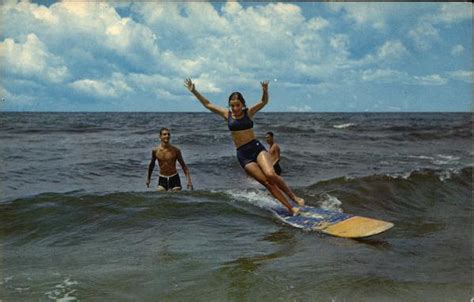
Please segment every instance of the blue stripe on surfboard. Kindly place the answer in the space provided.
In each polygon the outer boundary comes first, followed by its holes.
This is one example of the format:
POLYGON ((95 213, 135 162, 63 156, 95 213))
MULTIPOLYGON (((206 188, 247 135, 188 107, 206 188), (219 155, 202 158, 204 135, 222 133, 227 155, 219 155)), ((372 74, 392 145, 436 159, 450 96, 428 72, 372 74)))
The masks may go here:
POLYGON ((354 216, 347 214, 343 213, 329 210, 325 210, 320 208, 316 208, 305 206, 300 209, 300 215, 293 216, 285 209, 274 211, 277 215, 288 223, 292 225, 306 229, 312 229, 316 225, 323 223, 331 225, 342 221, 354 216))

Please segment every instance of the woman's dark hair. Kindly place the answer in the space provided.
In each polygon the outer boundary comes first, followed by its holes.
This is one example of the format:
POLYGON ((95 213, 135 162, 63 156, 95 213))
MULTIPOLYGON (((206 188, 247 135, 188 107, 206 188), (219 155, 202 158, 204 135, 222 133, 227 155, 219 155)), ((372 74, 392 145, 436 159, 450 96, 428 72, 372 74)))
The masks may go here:
POLYGON ((229 104, 232 99, 237 99, 242 103, 243 107, 246 107, 246 103, 245 100, 240 92, 233 92, 229 97, 229 104))

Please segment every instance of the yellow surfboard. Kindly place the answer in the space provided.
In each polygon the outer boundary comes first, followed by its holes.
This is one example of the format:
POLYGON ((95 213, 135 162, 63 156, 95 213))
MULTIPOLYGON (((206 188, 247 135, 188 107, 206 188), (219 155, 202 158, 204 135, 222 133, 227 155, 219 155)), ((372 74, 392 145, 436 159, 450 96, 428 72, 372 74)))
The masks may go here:
POLYGON ((334 236, 346 238, 360 238, 372 236, 386 231, 394 226, 393 223, 375 219, 347 214, 339 212, 326 210, 307 206, 303 206, 300 211, 300 214, 296 216, 291 216, 287 211, 275 212, 275 216, 284 222, 290 225, 307 230, 311 230, 320 232, 334 236))

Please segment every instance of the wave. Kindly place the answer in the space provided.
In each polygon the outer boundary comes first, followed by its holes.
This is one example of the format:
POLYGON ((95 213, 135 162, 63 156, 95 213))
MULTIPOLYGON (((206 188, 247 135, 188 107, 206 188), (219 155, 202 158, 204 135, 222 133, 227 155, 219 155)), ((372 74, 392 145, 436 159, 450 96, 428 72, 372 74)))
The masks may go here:
POLYGON ((437 154, 432 156, 424 155, 410 155, 406 157, 411 158, 423 161, 428 162, 437 166, 441 166, 457 164, 461 159, 461 157, 452 155, 437 154))
POLYGON ((196 134, 189 134, 180 136, 175 138, 176 140, 176 144, 190 144, 202 145, 204 143, 224 144, 231 141, 227 132, 223 133, 217 133, 219 132, 214 133, 212 132, 209 134, 202 133, 196 134))
POLYGON ((315 126, 309 126, 299 125, 298 127, 286 126, 276 126, 272 127, 272 131, 276 133, 294 134, 296 133, 301 134, 312 134, 316 133, 316 129, 311 128, 315 126))
MULTIPOLYGON (((45 193, 0 203, 0 226, 5 235, 5 244, 23 244, 34 241, 44 245, 59 246, 67 246, 90 240, 99 234, 112 234, 116 238, 122 232, 141 232, 145 229, 153 229, 163 225, 187 222, 214 224, 223 223, 238 217, 273 219, 270 210, 284 208, 264 188, 240 190, 187 191, 179 193, 133 192, 101 194, 86 193, 82 191, 63 193, 45 193)), ((461 169, 445 171, 425 169, 397 175, 372 175, 356 178, 340 177, 322 181, 306 187, 296 189, 296 193, 305 199, 307 205, 395 222, 402 225, 426 220, 439 227, 447 224, 453 219, 470 221, 472 210, 472 166, 461 169)))
POLYGON ((229 196, 221 192, 198 192, 174 194, 170 193, 146 193, 138 192, 114 193, 102 195, 79 192, 59 193, 46 193, 14 200, 0 204, 0 226, 5 231, 7 244, 21 244, 27 242, 41 240, 41 244, 57 246, 63 246, 89 240, 97 234, 105 232, 132 232, 155 227, 158 221, 171 221, 204 217, 210 213, 217 215, 238 215, 241 210, 228 205, 231 201, 229 196))
POLYGON ((403 137, 404 139, 413 140, 430 140, 450 138, 468 138, 472 137, 473 133, 471 128, 467 129, 451 129, 444 131, 435 130, 427 131, 412 131, 404 134, 403 137))
POLYGON ((106 127, 100 127, 88 125, 76 125, 76 126, 65 128, 57 128, 56 126, 50 127, 41 127, 21 129, 13 129, 8 131, 8 133, 19 134, 74 134, 93 133, 97 133, 109 131, 114 131, 117 129, 106 127))
POLYGON ((347 140, 353 140, 355 136, 359 140, 377 141, 381 140, 404 141, 436 140, 449 139, 463 139, 470 138, 474 135, 472 129, 452 129, 444 131, 440 131, 439 129, 435 129, 423 131, 418 130, 408 131, 392 131, 385 129, 368 129, 365 127, 361 127, 356 124, 351 125, 347 124, 340 125, 334 125, 333 128, 340 129, 346 129, 351 131, 350 133, 334 132, 329 131, 321 134, 323 136, 330 138, 335 138, 347 140))
POLYGON ((203 173, 207 173, 215 175, 220 175, 222 178, 222 171, 226 171, 231 174, 234 173, 242 173, 242 169, 239 164, 236 155, 229 155, 227 156, 218 156, 212 159, 212 164, 209 164, 209 158, 202 158, 202 155, 200 158, 193 161, 192 164, 193 169, 195 169, 203 173))
POLYGON ((437 170, 429 169, 417 170, 406 173, 381 175, 373 175, 356 178, 341 177, 319 182, 308 187, 303 190, 305 195, 320 198, 326 193, 336 197, 343 202, 342 208, 349 212, 357 212, 361 215, 377 214, 387 218, 389 214, 404 217, 426 212, 439 211, 436 215, 443 215, 452 211, 457 213, 462 209, 467 216, 472 210, 471 200, 472 194, 472 166, 457 170, 437 170))
POLYGON ((386 139, 398 141, 406 140, 410 141, 423 140, 431 140, 453 138, 465 139, 473 137, 473 122, 470 115, 465 116, 460 116, 455 121, 449 118, 443 119, 443 116, 434 116, 432 120, 426 118, 422 119, 415 118, 415 119, 406 118, 398 120, 398 119, 382 122, 376 119, 370 120, 357 119, 356 121, 340 120, 332 120, 325 123, 326 130, 319 134, 325 135, 328 134, 332 137, 337 137, 337 135, 344 135, 344 131, 335 133, 330 130, 339 129, 348 129, 352 135, 357 135, 357 138, 364 139, 386 139))

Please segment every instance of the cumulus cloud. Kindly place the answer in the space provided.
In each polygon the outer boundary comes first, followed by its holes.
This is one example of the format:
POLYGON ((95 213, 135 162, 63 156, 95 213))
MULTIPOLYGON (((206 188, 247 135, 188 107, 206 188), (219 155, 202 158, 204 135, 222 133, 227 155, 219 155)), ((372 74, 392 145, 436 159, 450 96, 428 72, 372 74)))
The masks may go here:
POLYGON ((414 11, 419 12, 424 10, 424 7, 411 5, 407 3, 381 2, 344 2, 346 3, 338 2, 331 2, 326 4, 329 9, 333 11, 345 13, 345 18, 355 23, 356 25, 361 26, 367 25, 379 31, 385 31, 393 20, 403 20, 410 16, 414 11))
POLYGON ((422 15, 419 19, 418 23, 414 28, 410 30, 408 34, 412 39, 415 45, 421 50, 427 50, 431 48, 433 44, 441 41, 438 25, 447 25, 461 22, 472 19, 472 3, 444 3, 440 5, 436 11, 422 15))
POLYGON ((123 76, 118 73, 114 73, 111 79, 100 80, 94 79, 81 79, 73 82, 68 85, 78 91, 84 93, 88 95, 99 97, 103 97, 116 98, 125 94, 133 91, 131 87, 127 84, 123 76))
POLYGON ((2 67, 7 73, 11 73, 19 76, 23 76, 28 78, 33 77, 37 78, 39 80, 45 80, 56 83, 62 82, 68 75, 68 70, 61 58, 54 55, 49 52, 46 45, 34 34, 28 34, 24 43, 16 43, 13 39, 9 38, 0 43, 0 60, 2 67))
POLYGON ((382 45, 376 48, 373 53, 370 53, 359 61, 354 62, 354 66, 363 67, 363 68, 368 65, 374 65, 384 66, 391 65, 395 64, 404 58, 410 56, 410 53, 403 43, 399 40, 388 40, 390 41, 385 41, 382 45))
MULTIPOLYGON (((147 27, 137 23, 129 18, 121 18, 113 7, 104 2, 73 1, 53 3, 49 8, 32 3, 22 2, 12 6, 3 7, 3 13, 9 16, 9 22, 3 31, 6 36, 19 37, 29 34, 34 34, 42 41, 47 41, 49 50, 56 55, 72 61, 77 61, 74 57, 70 56, 70 51, 79 50, 92 53, 96 60, 114 58, 114 64, 124 69, 135 68, 150 70, 149 66, 160 66, 160 55, 158 46, 154 40, 153 32, 147 27)), ((104 68, 89 71, 98 72, 104 68)))
POLYGON ((316 18, 312 18, 308 21, 307 26, 309 30, 315 30, 313 31, 321 30, 329 26, 329 21, 326 20, 326 19, 319 17, 314 17, 316 18))
MULTIPOLYGON (((295 39, 304 35, 307 25, 300 9, 296 4, 272 3, 260 6, 253 6, 246 8, 235 2, 228 2, 224 4, 220 13, 209 3, 168 3, 150 3, 134 6, 134 12, 148 26, 156 33, 158 41, 168 41, 161 46, 173 58, 179 74, 195 76, 204 71, 211 73, 215 71, 223 77, 232 77, 251 68, 256 78, 260 78, 259 73, 277 64, 285 64, 283 58, 290 56, 295 50, 295 39), (174 44, 175 37, 180 37, 179 45, 174 44)), ((299 42, 297 51, 304 53, 310 53, 310 46, 299 42)), ((311 26, 324 26, 324 21, 320 20, 311 26)), ((286 67, 291 67, 292 63, 288 63, 286 67)))
POLYGON ((457 56, 464 52, 465 49, 464 48, 462 45, 459 44, 455 46, 451 49, 451 53, 453 56, 457 56))
POLYGON ((450 3, 445 3, 441 4, 439 10, 432 18, 433 22, 454 23, 461 22, 466 20, 470 20, 472 17, 472 3, 460 3, 452 2, 450 3))
POLYGON ((410 77, 408 73, 390 69, 368 69, 370 70, 365 70, 361 73, 361 77, 362 81, 370 82, 385 83, 409 83, 410 77))
POLYGON ((417 76, 415 75, 413 76, 404 71, 395 70, 391 69, 370 69, 368 70, 364 70, 361 74, 361 79, 362 81, 378 83, 389 84, 393 84, 395 83, 405 85, 437 86, 445 85, 449 80, 438 74, 425 75, 417 76))
POLYGON ((463 70, 456 70, 458 71, 453 71, 448 73, 449 77, 454 80, 462 81, 468 83, 474 83, 473 71, 463 70))
POLYGON ((394 41, 388 41, 378 49, 377 55, 381 60, 392 59, 398 59, 402 57, 407 54, 408 54, 408 51, 401 41, 397 40, 392 40, 394 41))
POLYGON ((447 83, 447 79, 444 78, 437 74, 431 74, 433 75, 419 76, 414 76, 415 83, 422 85, 434 86, 443 85, 447 83))
POLYGON ((360 3, 360 5, 353 3, 328 3, 329 8, 335 11, 345 11, 346 15, 346 18, 353 21, 357 24, 362 24, 369 23, 375 28, 382 29, 385 25, 386 15, 382 12, 383 10, 380 4, 372 3, 360 3))
POLYGON ((287 109, 288 111, 293 112, 311 112, 312 110, 312 108, 308 105, 302 105, 300 106, 289 106, 287 109))
POLYGON ((417 48, 421 50, 427 50, 431 48, 433 43, 440 40, 439 32, 434 26, 434 25, 428 22, 423 22, 418 25, 414 28, 409 31, 408 35, 413 41, 417 48))

